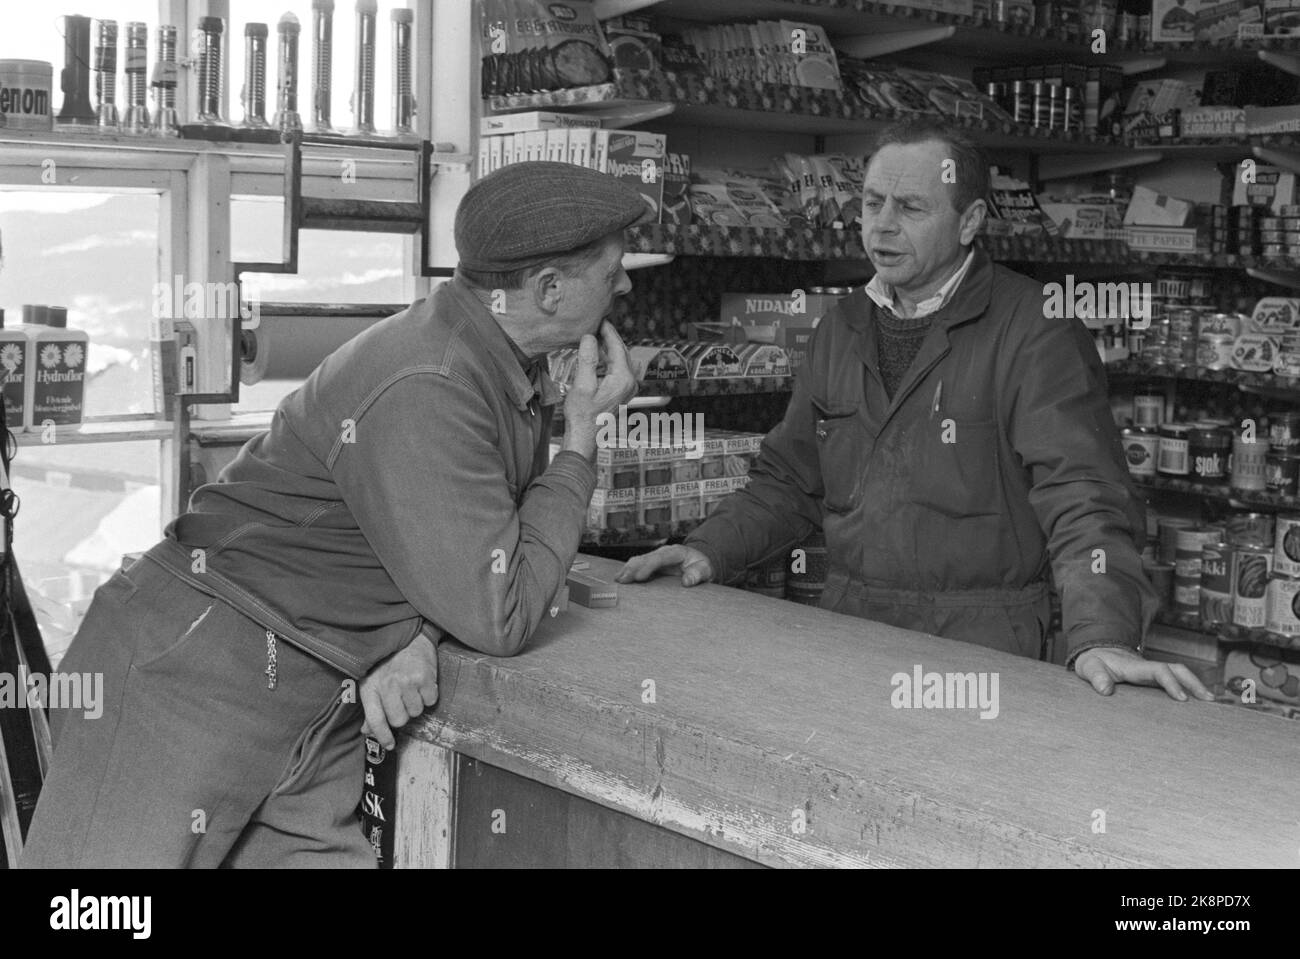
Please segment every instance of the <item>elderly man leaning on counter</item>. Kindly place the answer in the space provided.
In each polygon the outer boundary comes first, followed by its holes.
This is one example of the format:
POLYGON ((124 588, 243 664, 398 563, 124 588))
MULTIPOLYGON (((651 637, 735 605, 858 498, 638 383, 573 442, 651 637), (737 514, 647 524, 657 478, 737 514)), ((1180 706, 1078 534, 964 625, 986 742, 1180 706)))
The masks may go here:
POLYGON ((625 402, 636 388, 626 351, 606 317, 631 284, 622 266, 623 229, 647 213, 639 192, 612 177, 567 164, 521 162, 472 185, 455 214, 458 275, 422 300, 344 344, 280 405, 269 430, 249 441, 216 482, 200 488, 159 545, 100 589, 61 667, 68 672, 103 673, 109 706, 97 721, 73 712, 54 717, 55 753, 21 861, 25 867, 376 866, 375 858, 354 816, 363 776, 363 727, 389 747, 396 727, 437 701, 437 641, 444 632, 482 653, 509 656, 523 648, 563 585, 576 552, 592 490, 598 417, 625 402), (565 448, 548 464, 551 415, 560 393, 545 371, 546 352, 579 343, 579 371, 567 396, 565 448), (598 334, 603 341, 608 374, 597 380, 598 334))
POLYGON ((990 164, 976 143, 935 121, 905 121, 882 132, 864 178, 862 235, 875 275, 864 289, 844 299, 820 322, 783 421, 767 435, 747 488, 731 495, 685 541, 630 560, 617 579, 642 582, 661 570, 679 572, 684 586, 730 578, 745 567, 787 552, 819 526, 826 534, 830 569, 821 605, 831 610, 1042 659, 1050 614, 1048 568, 1061 594, 1068 666, 1103 695, 1120 682, 1162 686, 1175 699, 1213 697, 1185 666, 1148 662, 1138 650, 1155 612, 1156 596, 1140 565, 1145 516, 1124 461, 1095 347, 1080 322, 1045 317, 1043 286, 990 261, 973 243, 986 214, 990 164))

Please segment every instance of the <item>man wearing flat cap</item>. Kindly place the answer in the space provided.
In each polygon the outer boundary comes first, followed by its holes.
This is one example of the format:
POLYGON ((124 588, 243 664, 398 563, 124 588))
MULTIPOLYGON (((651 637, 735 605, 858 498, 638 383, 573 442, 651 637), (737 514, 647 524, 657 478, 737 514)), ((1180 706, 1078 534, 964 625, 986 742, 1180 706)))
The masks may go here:
POLYGON ((572 165, 540 162, 507 166, 470 187, 454 219, 459 271, 431 295, 346 343, 280 404, 269 430, 250 441, 214 483, 200 488, 157 546, 101 587, 61 670, 104 674, 105 710, 97 720, 72 712, 53 714, 54 758, 21 861, 27 867, 219 866, 372 866, 376 862, 354 816, 362 784, 362 729, 391 747, 392 730, 437 701, 436 644, 444 633, 490 656, 518 653, 552 604, 574 559, 593 486, 597 418, 628 400, 636 388, 625 349, 606 317, 631 284, 621 265, 624 229, 647 213, 638 192, 611 177, 572 165), (578 343, 580 368, 565 401, 564 449, 548 464, 550 420, 559 393, 545 371, 546 352, 578 343), (595 370, 602 345, 608 373, 599 381, 595 370))

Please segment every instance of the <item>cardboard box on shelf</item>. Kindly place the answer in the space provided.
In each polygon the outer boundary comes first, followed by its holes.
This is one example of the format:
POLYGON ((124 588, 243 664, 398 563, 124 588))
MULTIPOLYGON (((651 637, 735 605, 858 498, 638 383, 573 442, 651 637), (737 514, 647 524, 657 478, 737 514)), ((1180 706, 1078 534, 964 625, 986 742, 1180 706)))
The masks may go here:
POLYGON ((1040 208, 1059 226, 1062 238, 1075 239, 1122 239, 1124 234, 1123 225, 1124 207, 1105 195, 1096 196, 1060 197, 1041 193, 1038 197, 1040 208))
POLYGON ((1132 198, 1125 212, 1123 225, 1147 226, 1180 227, 1186 223, 1192 210, 1192 202, 1161 193, 1144 186, 1138 185, 1133 188, 1132 198))
POLYGON ((678 349, 666 346, 635 345, 628 348, 629 360, 635 375, 642 382, 671 381, 689 379, 690 373, 687 362, 678 349))
POLYGON ((1241 176, 1235 176, 1232 205, 1267 206, 1276 214, 1281 215, 1281 207, 1296 203, 1296 175, 1271 165, 1257 164, 1253 172, 1253 182, 1243 182, 1241 176))
POLYGON ((637 519, 638 525, 652 527, 672 523, 672 483, 641 487, 638 491, 637 502, 637 519))
POLYGON ((597 488, 592 495, 587 514, 587 527, 594 531, 609 530, 630 530, 637 524, 638 490, 636 486, 616 489, 607 489, 597 488))
POLYGON ((666 136, 643 131, 621 130, 597 130, 597 155, 598 169, 624 181, 637 189, 658 221, 663 200, 664 180, 663 171, 666 154, 666 136))
POLYGON ((529 131, 568 128, 600 128, 600 119, 573 114, 544 111, 530 111, 528 112, 496 115, 483 117, 480 121, 480 136, 487 136, 529 131))

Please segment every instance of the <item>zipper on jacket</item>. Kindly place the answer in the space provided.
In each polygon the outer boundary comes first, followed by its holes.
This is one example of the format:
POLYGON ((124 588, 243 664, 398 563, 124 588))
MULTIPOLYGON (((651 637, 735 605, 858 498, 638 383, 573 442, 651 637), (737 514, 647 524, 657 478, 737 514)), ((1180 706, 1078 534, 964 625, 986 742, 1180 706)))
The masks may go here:
POLYGON ((275 632, 267 628, 266 632, 267 646, 267 666, 265 671, 268 689, 275 689, 277 682, 277 649, 276 644, 277 638, 275 632))

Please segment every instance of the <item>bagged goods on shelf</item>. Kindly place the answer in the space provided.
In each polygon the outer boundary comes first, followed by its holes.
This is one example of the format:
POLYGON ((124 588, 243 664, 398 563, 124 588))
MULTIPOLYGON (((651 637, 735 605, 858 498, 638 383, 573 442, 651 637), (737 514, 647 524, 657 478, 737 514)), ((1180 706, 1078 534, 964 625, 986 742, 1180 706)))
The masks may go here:
POLYGON ((691 162, 689 154, 668 152, 665 159, 663 181, 663 194, 660 219, 661 223, 683 226, 689 225, 693 219, 689 196, 691 162))
POLYGON ((662 70, 661 60, 662 40, 659 34, 644 28, 627 26, 621 23, 606 21, 602 27, 610 49, 614 67, 623 70, 655 71, 662 70))
POLYGON ((823 28, 814 24, 782 20, 779 26, 783 46, 790 47, 793 64, 793 77, 789 82, 793 85, 838 91, 842 89, 836 54, 823 28), (794 46, 794 38, 802 38, 804 50, 800 53, 794 46))
POLYGON ((487 96, 539 92, 605 83, 612 79, 611 55, 590 0, 484 0, 483 14, 484 48, 482 86, 487 96))

